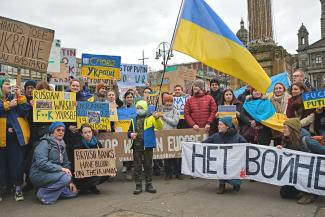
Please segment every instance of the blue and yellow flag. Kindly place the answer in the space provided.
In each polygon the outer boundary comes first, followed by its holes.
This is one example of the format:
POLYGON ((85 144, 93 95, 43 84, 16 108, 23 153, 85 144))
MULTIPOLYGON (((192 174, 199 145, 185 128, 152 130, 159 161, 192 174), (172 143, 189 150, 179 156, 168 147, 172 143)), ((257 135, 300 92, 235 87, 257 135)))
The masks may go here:
POLYGON ((278 113, 276 113, 276 111, 271 101, 267 99, 263 99, 265 100, 252 100, 248 101, 246 100, 243 106, 243 107, 248 114, 255 120, 268 127, 277 131, 283 132, 283 125, 284 123, 287 119, 286 115, 278 113))
POLYGON ((265 93, 272 82, 268 76, 252 55, 221 19, 209 6, 204 0, 185 0, 180 17, 178 21, 177 29, 173 41, 173 49, 188 55, 213 68, 240 79, 246 82, 261 92, 265 93))

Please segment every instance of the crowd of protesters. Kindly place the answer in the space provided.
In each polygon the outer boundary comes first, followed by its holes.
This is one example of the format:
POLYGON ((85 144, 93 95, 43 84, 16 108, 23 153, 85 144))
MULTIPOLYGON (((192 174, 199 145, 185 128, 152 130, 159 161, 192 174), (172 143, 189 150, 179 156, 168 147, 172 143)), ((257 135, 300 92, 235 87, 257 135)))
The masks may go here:
MULTIPOLYGON (((210 90, 206 90, 204 81, 198 79, 194 81, 184 108, 184 119, 180 118, 180 112, 173 107, 173 97, 187 96, 181 85, 175 85, 173 93, 162 93, 163 113, 155 112, 149 113, 146 99, 151 88, 146 86, 141 97, 135 89, 130 89, 120 98, 120 93, 116 81, 110 90, 104 83, 97 84, 95 93, 90 93, 88 87, 78 80, 71 78, 70 85, 65 91, 76 93, 77 101, 104 102, 110 104, 115 104, 117 108, 128 107, 135 107, 137 115, 128 130, 128 137, 132 139, 133 161, 123 162, 122 172, 126 172, 126 180, 135 180, 135 187, 134 194, 140 194, 142 190, 142 176, 145 180, 145 191, 152 193, 157 192, 152 183, 153 175, 160 175, 160 168, 164 166, 166 181, 174 177, 181 180, 181 159, 175 159, 153 160, 153 150, 156 146, 155 130, 164 130, 190 128, 197 129, 204 128, 210 137, 202 142, 218 144, 249 143, 270 146, 272 139, 275 147, 320 154, 325 154, 325 147, 311 136, 316 135, 325 136, 325 108, 320 108, 305 110, 303 103, 302 96, 304 92, 315 90, 306 81, 304 71, 298 70, 293 73, 292 84, 287 90, 283 83, 276 83, 272 95, 265 95, 249 86, 237 99, 232 89, 222 89, 218 79, 212 79, 209 84, 210 90), (289 119, 284 123, 283 133, 271 129, 254 120, 243 107, 245 100, 271 100, 277 113, 285 114, 289 119), (236 109, 236 117, 219 117, 218 105, 234 105, 236 109)), ((33 90, 45 90, 52 91, 51 86, 46 82, 26 81, 23 88, 17 86, 11 87, 9 79, 2 77, 0 83, 0 202, 4 195, 13 193, 16 201, 24 200, 23 192, 34 188, 37 197, 42 204, 53 204, 60 198, 72 198, 84 192, 100 194, 96 186, 106 181, 109 177, 74 178, 74 150, 78 149, 103 148, 95 136, 102 131, 93 130, 89 125, 85 124, 79 129, 76 123, 64 123, 60 122, 44 123, 33 123, 33 90)), ((300 204, 312 203, 317 196, 307 193, 301 192, 291 186, 282 186, 280 192, 282 198, 296 198, 300 204)), ((219 180, 219 187, 217 193, 222 194, 226 192, 226 183, 231 184, 235 192, 240 190, 241 180, 219 180)), ((114 132, 114 123, 111 121, 111 131, 114 132)))

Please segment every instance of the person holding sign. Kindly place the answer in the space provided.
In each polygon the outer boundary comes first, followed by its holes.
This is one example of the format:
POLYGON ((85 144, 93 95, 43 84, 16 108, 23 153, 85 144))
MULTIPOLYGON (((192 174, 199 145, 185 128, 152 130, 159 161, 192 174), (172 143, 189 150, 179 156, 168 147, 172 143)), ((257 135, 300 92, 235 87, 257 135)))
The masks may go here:
POLYGON ((2 201, 1 193, 6 185, 7 174, 9 174, 9 184, 14 186, 15 190, 15 197, 16 201, 24 200, 21 187, 23 183, 23 163, 26 143, 28 144, 30 135, 30 131, 28 123, 25 117, 30 109, 30 105, 28 104, 25 96, 21 95, 20 88, 17 86, 14 87, 14 94, 11 94, 11 89, 10 80, 6 78, 0 78, 0 150, 0 201, 2 201))
POLYGON ((300 119, 302 126, 303 127, 307 129, 312 133, 314 133, 315 132, 313 123, 315 118, 314 109, 305 109, 304 106, 302 96, 303 93, 308 91, 307 87, 302 83, 301 82, 297 82, 292 85, 291 88, 292 97, 288 100, 288 104, 286 112, 287 117, 290 118, 296 118, 300 119))
POLYGON ((136 120, 132 122, 127 136, 133 140, 132 144, 134 164, 134 175, 136 186, 136 188, 133 193, 136 195, 142 193, 142 166, 144 167, 145 179, 146 183, 145 187, 145 191, 152 193, 157 193, 156 189, 152 186, 152 170, 153 150, 156 146, 155 130, 160 130, 163 128, 163 124, 157 112, 155 112, 151 115, 148 114, 148 105, 146 101, 141 100, 136 103, 137 113, 136 120), (144 162, 141 160, 144 159, 144 162))
MULTIPOLYGON (((277 148, 281 149, 282 147, 290 149, 295 150, 317 154, 325 155, 325 146, 322 146, 319 142, 312 138, 310 134, 306 129, 302 128, 301 121, 297 118, 290 118, 284 122, 283 133, 284 138, 283 141, 283 145, 278 145, 277 148)), ((302 193, 292 186, 282 186, 280 190, 280 194, 282 198, 291 199, 298 199, 297 204, 308 204, 313 203, 316 199, 315 195, 308 193, 304 192, 302 193)))
POLYGON ((69 162, 63 138, 65 133, 65 125, 61 122, 53 122, 49 128, 49 133, 42 138, 39 144, 35 147, 32 164, 29 176, 33 184, 37 189, 36 197, 40 200, 41 203, 49 205, 55 203, 60 197, 65 198, 74 198, 77 194, 77 188, 72 182, 71 163, 69 162))
MULTIPOLYGON (((92 128, 87 124, 85 124, 81 126, 80 131, 82 138, 81 142, 80 143, 76 148, 77 149, 85 149, 102 148, 101 144, 97 139, 92 128)), ((100 192, 97 188, 96 186, 100 184, 106 180, 106 178, 97 176, 92 176, 94 177, 88 177, 77 179, 79 178, 75 178, 75 183, 77 187, 80 191, 80 193, 86 192, 90 192, 94 194, 100 194, 100 192)))
MULTIPOLYGON (((179 121, 179 112, 174 108, 173 103, 173 96, 168 94, 169 93, 164 93, 162 97, 163 99, 163 112, 161 115, 163 123, 163 130, 167 130, 176 129, 179 121)), ((181 179, 181 158, 172 158, 170 159, 164 159, 165 173, 165 180, 173 179, 172 178, 173 173, 175 174, 177 179, 181 179)))
MULTIPOLYGON (((216 133, 207 139, 202 142, 202 143, 223 144, 247 143, 246 139, 238 133, 234 126, 232 122, 232 117, 230 117, 226 116, 219 119, 218 129, 218 133, 216 133)), ((219 180, 219 187, 217 191, 218 194, 224 194, 225 192, 225 184, 228 183, 233 186, 233 190, 235 191, 239 191, 241 182, 239 179, 232 179, 230 180, 219 180)))

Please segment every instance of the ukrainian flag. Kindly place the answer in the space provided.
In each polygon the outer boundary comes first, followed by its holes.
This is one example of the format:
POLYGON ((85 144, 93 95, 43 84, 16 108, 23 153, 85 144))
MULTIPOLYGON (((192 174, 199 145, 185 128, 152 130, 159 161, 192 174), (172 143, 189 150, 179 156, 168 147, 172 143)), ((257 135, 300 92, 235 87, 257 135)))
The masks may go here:
POLYGON ((185 0, 180 17, 177 24, 177 29, 173 39, 173 49, 188 55, 213 68, 240 79, 246 82, 261 92, 265 93, 272 82, 269 77, 251 54, 242 43, 232 32, 221 19, 209 6, 204 0, 185 0))

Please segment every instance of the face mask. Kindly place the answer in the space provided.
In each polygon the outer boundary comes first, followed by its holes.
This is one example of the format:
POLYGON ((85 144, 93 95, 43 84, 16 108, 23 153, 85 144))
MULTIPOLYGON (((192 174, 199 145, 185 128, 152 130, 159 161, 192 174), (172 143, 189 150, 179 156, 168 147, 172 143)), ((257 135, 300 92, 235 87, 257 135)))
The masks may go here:
POLYGON ((140 116, 145 116, 146 115, 146 111, 143 109, 137 109, 137 114, 140 116))

